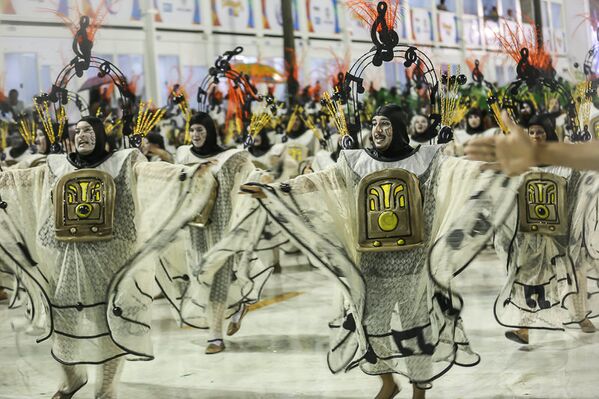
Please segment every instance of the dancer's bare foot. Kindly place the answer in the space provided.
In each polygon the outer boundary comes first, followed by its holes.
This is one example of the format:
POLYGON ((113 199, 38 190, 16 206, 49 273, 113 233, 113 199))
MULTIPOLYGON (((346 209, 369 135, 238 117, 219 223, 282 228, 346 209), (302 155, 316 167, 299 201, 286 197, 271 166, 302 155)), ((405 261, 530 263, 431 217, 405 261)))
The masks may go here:
POLYGON ((382 386, 380 390, 375 399, 392 399, 396 397, 400 392, 400 388, 398 384, 394 380, 392 374, 384 374, 380 376, 382 382, 382 386))
POLYGON ((519 330, 507 331, 505 334, 506 338, 507 338, 515 342, 522 344, 528 344, 529 342, 529 333, 528 329, 517 329, 519 330))
POLYGON ((412 399, 425 399, 426 390, 418 388, 415 383, 414 385, 413 383, 413 394, 412 399))
POLYGON ((8 299, 8 295, 5 290, 0 288, 0 301, 3 301, 8 299))
POLYGON ((587 318, 586 318, 581 322, 579 323, 581 330, 585 333, 594 333, 596 332, 596 328, 592 322, 587 318))

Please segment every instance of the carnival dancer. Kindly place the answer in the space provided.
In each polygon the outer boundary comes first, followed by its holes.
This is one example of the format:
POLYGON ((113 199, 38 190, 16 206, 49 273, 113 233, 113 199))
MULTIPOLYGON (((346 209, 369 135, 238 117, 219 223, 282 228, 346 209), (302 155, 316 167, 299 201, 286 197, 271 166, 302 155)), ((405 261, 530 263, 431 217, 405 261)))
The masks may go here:
MULTIPOLYGON (((523 176, 517 204, 511 215, 496 233, 495 244, 498 254, 507 264, 508 279, 496 301, 494 313, 500 325, 519 328, 505 333, 507 338, 522 344, 529 344, 529 328, 562 330, 564 324, 578 323, 583 332, 594 333, 596 328, 587 317, 586 300, 587 295, 585 265, 575 265, 569 252, 574 207, 578 196, 580 174, 569 169, 556 167, 540 167, 523 176)), ((535 144, 559 141, 550 120, 542 116, 536 115, 529 119, 528 135, 535 144)))
POLYGON ((410 122, 410 126, 409 130, 410 134, 410 144, 413 148, 419 145, 429 145, 436 144, 437 131, 433 129, 429 129, 430 125, 428 118, 429 117, 419 114, 413 116, 410 122))
POLYGON ((51 354, 61 365, 63 376, 53 399, 71 399, 88 381, 86 365, 100 365, 96 380, 95 399, 117 398, 117 385, 124 357, 139 360, 153 360, 150 330, 152 297, 148 293, 152 288, 154 272, 142 261, 154 251, 160 251, 181 227, 206 205, 208 197, 197 190, 217 184, 202 167, 171 166, 165 163, 147 163, 137 148, 110 153, 105 150, 106 135, 102 121, 95 117, 84 117, 75 126, 75 153, 49 155, 45 165, 33 168, 0 172, 0 253, 15 273, 21 274, 36 314, 43 314, 47 316, 46 332, 38 341, 52 338, 51 354), (40 303, 43 309, 35 308, 40 303))
MULTIPOLYGON (((394 398, 400 390, 391 374, 397 373, 407 376, 413 384, 413 398, 423 398, 432 381, 447 371, 453 364, 476 365, 480 358, 470 350, 459 316, 459 309, 433 291, 425 266, 427 248, 436 235, 439 227, 457 205, 449 193, 468 192, 479 174, 479 165, 441 154, 442 145, 411 148, 406 126, 402 121, 402 111, 397 105, 386 105, 377 110, 372 121, 372 148, 342 151, 336 165, 324 171, 300 176, 276 187, 257 183, 244 185, 242 189, 253 194, 270 217, 309 258, 311 263, 331 275, 340 284, 347 305, 342 325, 333 326, 338 333, 328 358, 330 369, 335 372, 360 366, 365 373, 382 376, 383 385, 376 399, 394 398)), ((252 222, 249 218, 243 223, 236 224, 230 235, 208 254, 206 264, 217 257, 223 262, 230 252, 241 251, 245 243, 247 225, 252 222)))
MULTIPOLYGON (((176 156, 176 163, 186 165, 207 162, 211 164, 210 170, 218 183, 218 188, 212 193, 214 206, 212 210, 202 215, 190 225, 191 251, 189 262, 192 269, 200 263, 199 259, 229 231, 231 217, 236 205, 240 185, 246 180, 255 169, 248 152, 240 149, 229 149, 221 147, 218 142, 216 128, 213 120, 207 113, 199 112, 190 119, 190 129, 191 145, 179 147, 176 156)), ((208 344, 205 354, 215 354, 225 350, 225 345, 222 325, 225 318, 232 318, 226 332, 230 337, 239 330, 243 318, 247 312, 246 300, 249 292, 245 291, 244 279, 236 275, 236 285, 232 285, 235 259, 231 258, 214 277, 208 286, 195 287, 191 281, 189 290, 198 290, 185 293, 196 297, 186 303, 201 303, 202 308, 192 309, 192 315, 199 312, 200 316, 188 316, 183 304, 179 309, 185 322, 196 327, 206 328, 206 321, 201 318, 206 317, 209 330, 208 344)), ((264 280, 270 273, 264 273, 264 280)), ((260 260, 247 260, 254 263, 260 260)), ((179 303, 186 302, 184 297, 179 303)))
POLYGON ((483 122, 484 120, 484 113, 478 108, 472 108, 466 113, 465 129, 454 129, 454 139, 460 149, 460 153, 463 153, 463 147, 467 144, 469 140, 475 137, 485 137, 494 135, 499 133, 499 129, 496 127, 492 127, 486 130, 483 122))

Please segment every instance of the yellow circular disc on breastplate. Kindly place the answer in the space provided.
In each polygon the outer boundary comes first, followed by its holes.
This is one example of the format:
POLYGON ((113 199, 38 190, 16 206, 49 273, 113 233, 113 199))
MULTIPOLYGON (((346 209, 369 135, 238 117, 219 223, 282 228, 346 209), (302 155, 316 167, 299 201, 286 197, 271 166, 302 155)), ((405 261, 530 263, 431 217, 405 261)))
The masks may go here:
POLYGON ((536 216, 540 219, 547 219, 549 216, 549 212, 548 208, 544 205, 538 204, 540 205, 536 205, 534 209, 535 211, 536 216))
POLYGON ((92 211, 92 207, 91 205, 86 203, 83 203, 78 205, 75 209, 75 212, 77 216, 81 219, 85 219, 89 217, 91 215, 92 211))
POLYGON ((381 229, 386 232, 393 231, 397 227, 398 223, 398 219, 397 215, 393 212, 389 211, 385 211, 379 216, 378 220, 378 224, 381 229))

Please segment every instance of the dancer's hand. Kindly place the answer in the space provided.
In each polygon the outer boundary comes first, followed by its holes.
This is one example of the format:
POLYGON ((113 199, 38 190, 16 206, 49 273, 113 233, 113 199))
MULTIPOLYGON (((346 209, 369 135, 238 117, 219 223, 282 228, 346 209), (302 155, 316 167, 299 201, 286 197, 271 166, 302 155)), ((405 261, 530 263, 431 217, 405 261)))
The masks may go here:
POLYGON ((527 171, 532 167, 537 165, 537 161, 536 157, 537 147, 530 139, 525 130, 513 122, 506 111, 502 111, 502 118, 510 133, 506 135, 470 140, 465 150, 465 153, 469 159, 481 161, 489 163, 482 169, 500 170, 510 176, 518 175, 527 171))
POLYGON ((503 120, 511 133, 506 136, 496 137, 496 153, 497 159, 505 173, 511 176, 520 175, 538 164, 536 153, 539 146, 531 141, 528 134, 523 128, 519 126, 508 116, 507 112, 503 111, 502 116, 503 120))

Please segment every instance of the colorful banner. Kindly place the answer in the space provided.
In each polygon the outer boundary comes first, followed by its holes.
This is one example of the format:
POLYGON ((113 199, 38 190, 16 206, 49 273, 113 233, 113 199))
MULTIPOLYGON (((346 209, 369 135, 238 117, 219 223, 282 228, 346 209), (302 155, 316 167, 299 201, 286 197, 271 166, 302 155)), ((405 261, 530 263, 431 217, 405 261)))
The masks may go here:
POLYGON ((241 31, 255 27, 252 0, 211 0, 213 26, 232 31, 241 31))
MULTIPOLYGON (((283 24, 281 0, 262 0, 261 2, 262 6, 263 28, 272 32, 281 33, 283 24)), ((292 0, 293 12, 293 22, 295 31, 299 30, 298 4, 296 0, 292 0)))
POLYGON ((430 11, 426 9, 412 8, 411 10, 412 32, 412 37, 414 41, 419 44, 422 43, 429 43, 434 40, 432 24, 432 16, 430 11))
POLYGON ((454 13, 442 11, 438 11, 437 17, 439 41, 443 44, 453 46, 458 45, 457 17, 454 13))
POLYGON ((497 40, 497 36, 500 32, 500 26, 498 22, 494 21, 487 20, 485 22, 485 26, 484 30, 485 34, 485 41, 486 45, 492 48, 499 48, 499 41, 497 40))
POLYGON ((10 15, 15 15, 30 18, 35 18, 48 19, 54 17, 53 13, 55 12, 67 15, 69 7, 69 0, 0 0, 0 13, 10 15))
POLYGON ((201 23, 200 0, 157 0, 157 7, 162 24, 171 26, 175 26, 184 28, 193 25, 198 25, 201 23))
POLYGON ((371 41, 370 30, 370 26, 366 26, 366 23, 361 19, 351 12, 346 12, 348 20, 347 25, 350 33, 354 39, 371 41))
MULTIPOLYGON (((127 25, 134 21, 141 21, 142 13, 140 5, 140 0, 77 0, 79 9, 86 15, 91 15, 104 3, 108 11, 104 23, 108 25, 127 25)), ((157 9, 156 0, 155 0, 155 6, 157 9)))
POLYGON ((340 32, 339 19, 337 9, 337 0, 306 0, 307 21, 308 25, 308 31, 312 33, 317 32, 320 34, 336 34, 340 32))
POLYGON ((464 16, 463 23, 464 21, 464 39, 467 46, 472 47, 478 47, 482 45, 480 26, 478 18, 473 16, 464 16))

